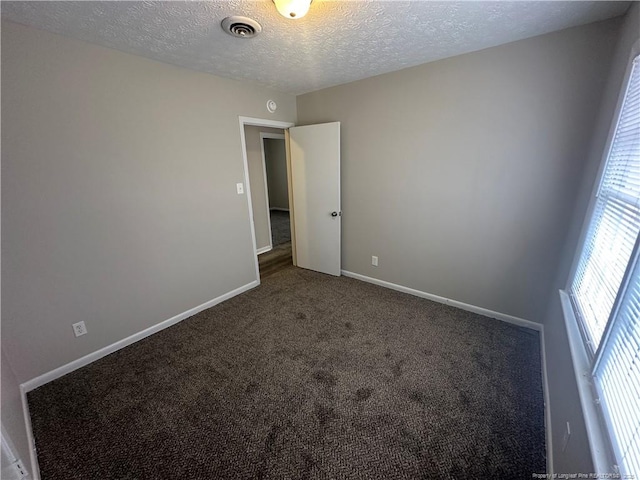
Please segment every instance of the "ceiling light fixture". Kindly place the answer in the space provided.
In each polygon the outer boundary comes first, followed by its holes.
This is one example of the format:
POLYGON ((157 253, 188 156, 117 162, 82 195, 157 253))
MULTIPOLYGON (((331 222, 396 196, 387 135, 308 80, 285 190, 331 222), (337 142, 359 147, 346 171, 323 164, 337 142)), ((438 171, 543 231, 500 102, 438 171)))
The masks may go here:
POLYGON ((277 9, 280 14, 286 18, 291 19, 297 19, 301 18, 305 16, 309 10, 312 0, 273 0, 277 9))

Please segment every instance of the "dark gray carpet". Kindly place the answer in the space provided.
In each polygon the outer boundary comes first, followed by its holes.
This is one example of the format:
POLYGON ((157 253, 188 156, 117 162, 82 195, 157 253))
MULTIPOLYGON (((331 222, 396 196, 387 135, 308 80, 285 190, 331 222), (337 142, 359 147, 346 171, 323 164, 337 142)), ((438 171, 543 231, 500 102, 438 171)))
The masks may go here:
POLYGON ((545 470, 543 402, 539 345, 537 332, 347 278, 337 278, 291 267, 268 278, 260 287, 217 306, 31 392, 28 397, 43 480, 176 479, 526 479, 545 470))
POLYGON ((284 211, 270 210, 270 217, 272 233, 272 239, 274 247, 291 241, 290 222, 289 212, 284 211))

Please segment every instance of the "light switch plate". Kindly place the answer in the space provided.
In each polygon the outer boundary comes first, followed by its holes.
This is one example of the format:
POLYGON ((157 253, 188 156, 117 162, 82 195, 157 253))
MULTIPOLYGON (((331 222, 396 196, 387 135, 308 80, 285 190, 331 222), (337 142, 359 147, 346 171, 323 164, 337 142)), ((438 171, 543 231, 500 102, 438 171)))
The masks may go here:
POLYGON ((240 194, 244 194, 244 187, 243 183, 238 183, 236 184, 237 190, 237 192, 240 196, 240 194))

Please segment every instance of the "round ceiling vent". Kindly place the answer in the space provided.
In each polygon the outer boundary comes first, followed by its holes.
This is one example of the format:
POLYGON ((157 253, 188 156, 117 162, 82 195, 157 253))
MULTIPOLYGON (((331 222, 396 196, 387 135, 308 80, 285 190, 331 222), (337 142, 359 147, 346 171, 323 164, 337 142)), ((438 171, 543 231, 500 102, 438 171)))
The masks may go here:
POLYGON ((259 23, 252 19, 241 16, 231 16, 222 20, 221 25, 224 31, 233 36, 241 38, 250 38, 256 36, 262 29, 259 23))

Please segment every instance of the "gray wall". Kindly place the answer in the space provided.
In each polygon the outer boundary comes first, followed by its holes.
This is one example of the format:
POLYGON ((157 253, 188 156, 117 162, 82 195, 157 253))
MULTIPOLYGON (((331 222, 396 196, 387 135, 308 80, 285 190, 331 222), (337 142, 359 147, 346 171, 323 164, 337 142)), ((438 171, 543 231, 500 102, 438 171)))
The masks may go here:
POLYGON ((2 346, 21 383, 256 280, 247 195, 236 195, 236 183, 244 181, 238 115, 295 122, 295 97, 239 82, 195 72, 10 23, 2 24, 2 346), (77 339, 73 336, 71 324, 84 319, 89 333, 77 339), (277 115, 268 114, 265 105, 270 97, 278 103, 277 115))
POLYGON ((589 472, 593 470, 589 447, 577 390, 563 317, 557 290, 566 287, 571 266, 575 253, 580 247, 580 233, 585 220, 598 172, 601 166, 608 135, 613 123, 616 107, 623 85, 625 71, 629 61, 633 44, 640 40, 640 4, 635 3, 625 18, 615 51, 605 91, 599 106, 599 111, 588 153, 585 157, 581 170, 566 183, 567 191, 576 199, 565 242, 545 320, 545 336, 552 423, 554 464, 556 472, 589 472), (562 452, 562 441, 565 425, 568 420, 571 424, 572 432, 570 441, 565 452, 562 452))
POLYGON ((340 120, 342 140, 343 269, 534 321, 542 323, 573 204, 574 192, 566 188, 581 171, 609 67, 619 21, 613 20, 532 38, 299 96, 297 100, 299 125, 340 120), (371 267, 371 255, 379 256, 379 267, 371 267))
POLYGON ((269 195, 269 202, 270 208, 277 208, 287 210, 289 209, 288 184, 286 162, 285 141, 278 139, 264 139, 269 195))
POLYGON ((283 134, 283 129, 277 129, 254 126, 245 126, 245 139, 251 190, 252 206, 257 249, 271 246, 272 242, 269 226, 269 207, 267 203, 267 192, 265 192, 265 170, 263 165, 261 141, 259 136, 261 132, 283 134))

